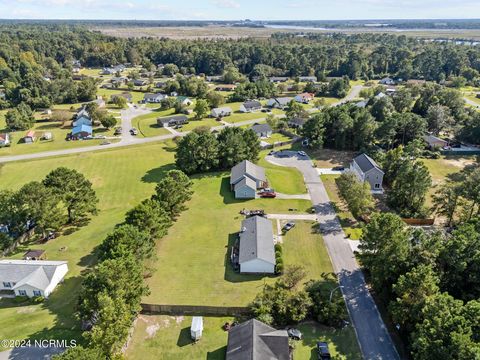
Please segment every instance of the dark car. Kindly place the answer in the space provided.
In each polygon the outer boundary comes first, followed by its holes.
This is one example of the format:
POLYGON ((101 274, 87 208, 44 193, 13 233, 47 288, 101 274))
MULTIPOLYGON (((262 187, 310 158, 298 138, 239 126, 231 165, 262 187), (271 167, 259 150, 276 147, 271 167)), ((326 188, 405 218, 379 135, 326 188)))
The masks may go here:
POLYGON ((121 127, 117 127, 115 130, 114 134, 117 135, 123 134, 122 133, 122 129, 121 127))
POLYGON ((331 356, 329 351, 328 344, 325 342, 317 342, 317 349, 318 359, 320 360, 331 359, 331 356))
POLYGON ((346 169, 342 166, 336 166, 332 168, 332 170, 337 171, 343 171, 346 169))
POLYGON ((293 222, 288 222, 288 223, 284 225, 283 229, 286 231, 288 231, 292 229, 294 226, 295 228, 295 223, 293 222))
POLYGON ((291 328, 287 330, 287 333, 290 338, 294 340, 301 340, 303 336, 301 332, 297 329, 293 328, 291 328))
POLYGON ((134 128, 130 129, 130 131, 131 135, 135 136, 138 135, 138 130, 135 128, 134 128))

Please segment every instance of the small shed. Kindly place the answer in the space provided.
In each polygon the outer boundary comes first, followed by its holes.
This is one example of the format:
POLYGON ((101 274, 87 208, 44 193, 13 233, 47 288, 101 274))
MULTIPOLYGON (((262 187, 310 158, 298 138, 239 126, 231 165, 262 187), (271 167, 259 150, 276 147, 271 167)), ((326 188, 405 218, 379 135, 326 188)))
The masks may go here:
POLYGON ((197 316, 192 318, 191 329, 190 328, 191 336, 192 340, 197 341, 201 339, 203 330, 203 317, 202 317, 197 316))

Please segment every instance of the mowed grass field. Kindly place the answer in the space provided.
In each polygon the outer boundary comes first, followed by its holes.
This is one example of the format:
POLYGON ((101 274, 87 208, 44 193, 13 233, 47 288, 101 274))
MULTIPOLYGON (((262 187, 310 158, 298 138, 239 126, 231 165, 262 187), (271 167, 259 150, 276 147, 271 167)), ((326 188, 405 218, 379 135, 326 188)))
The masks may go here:
POLYGON ((306 194, 306 188, 304 183, 303 176, 299 171, 293 168, 277 166, 269 162, 264 159, 266 152, 262 152, 258 164, 259 165, 266 169, 266 174, 270 187, 274 189, 278 192, 286 194, 306 194))
POLYGON ((205 305, 220 306, 245 306, 252 300, 264 282, 273 283, 276 278, 251 275, 242 275, 234 272, 229 261, 229 251, 235 240, 243 218, 238 212, 244 208, 251 209, 263 209, 268 212, 288 213, 291 208, 298 209, 298 212, 305 212, 311 206, 310 201, 300 200, 261 199, 253 200, 235 200, 229 184, 229 173, 214 173, 194 178, 194 196, 188 204, 188 210, 182 214, 167 236, 157 244, 157 260, 153 267, 158 270, 147 281, 152 293, 143 300, 147 303, 160 304, 205 305))
MULTIPOLYGON (((54 291, 49 299, 42 304, 19 306, 9 301, 0 301, 0 339, 24 339, 32 337, 46 339, 55 338, 60 339, 79 338, 81 332, 73 315, 78 293, 82 279, 80 274, 96 262, 95 249, 116 224, 122 221, 126 212, 142 200, 152 195, 156 184, 167 170, 172 169, 173 153, 170 149, 171 143, 159 143, 135 147, 80 154, 74 156, 60 157, 24 162, 0 164, 0 189, 17 189, 29 181, 42 180, 48 172, 60 166, 75 169, 82 173, 91 181, 99 199, 99 212, 97 216, 93 216, 89 224, 79 228, 71 228, 63 235, 45 244, 30 246, 36 249, 45 249, 48 260, 68 260, 69 271, 64 282, 54 291)), ((28 246, 22 246, 13 257, 19 259, 28 246)))

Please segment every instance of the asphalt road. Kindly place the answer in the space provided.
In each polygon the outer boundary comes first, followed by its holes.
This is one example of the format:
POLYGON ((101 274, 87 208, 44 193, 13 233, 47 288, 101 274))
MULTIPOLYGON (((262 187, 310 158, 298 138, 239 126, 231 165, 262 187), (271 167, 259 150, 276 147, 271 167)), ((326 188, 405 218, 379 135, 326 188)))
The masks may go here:
POLYGON ((300 157, 294 152, 285 152, 291 156, 285 157, 267 156, 266 160, 279 165, 297 168, 302 173, 316 213, 318 223, 333 265, 334 271, 338 274, 342 292, 354 327, 361 350, 364 359, 399 359, 399 356, 373 299, 368 289, 363 275, 341 226, 318 173, 311 160, 307 157, 300 157))
POLYGON ((39 347, 21 347, 15 348, 6 351, 0 352, 0 360, 50 360, 53 355, 61 353, 64 351, 64 348, 48 347, 41 348, 39 347))

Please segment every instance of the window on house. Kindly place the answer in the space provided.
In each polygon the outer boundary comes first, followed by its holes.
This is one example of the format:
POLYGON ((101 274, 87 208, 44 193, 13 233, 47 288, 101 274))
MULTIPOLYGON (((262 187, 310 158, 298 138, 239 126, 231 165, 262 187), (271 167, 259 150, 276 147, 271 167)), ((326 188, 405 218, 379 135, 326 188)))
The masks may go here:
POLYGON ((9 282, 3 282, 3 286, 6 288, 11 288, 11 283, 9 282))
POLYGON ((380 184, 375 184, 375 189, 379 189, 380 188, 380 184))
POLYGON ((33 291, 33 295, 36 296, 41 296, 42 295, 41 292, 42 291, 34 290, 33 291))
POLYGON ((25 290, 19 290, 18 293, 20 296, 27 296, 27 294, 25 290))

